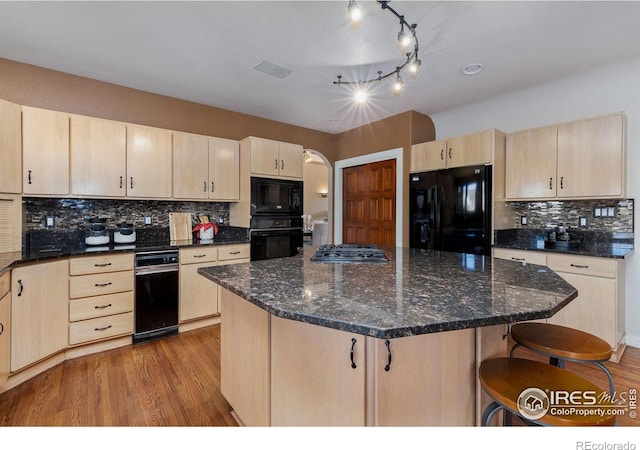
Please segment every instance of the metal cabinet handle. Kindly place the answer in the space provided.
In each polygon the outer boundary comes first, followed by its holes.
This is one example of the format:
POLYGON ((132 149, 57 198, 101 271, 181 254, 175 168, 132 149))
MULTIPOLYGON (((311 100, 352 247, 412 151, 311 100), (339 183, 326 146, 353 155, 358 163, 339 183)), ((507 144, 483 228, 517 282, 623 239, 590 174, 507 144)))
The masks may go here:
POLYGON ((550 177, 549 186, 550 191, 552 188, 553 190, 553 177, 550 177))
POLYGON ((284 168, 284 160, 281 160, 281 170, 285 169, 284 168))
POLYGON ((120 176, 120 180, 119 187, 121 190, 123 187, 123 178, 124 177, 120 176))
POLYGON ((0 335, 2 335, 4 331, 4 326, 0 321, 0 335))
POLYGON ((278 167, 278 162, 277 158, 273 161, 275 161, 275 165, 274 167, 277 171, 278 167))
POLYGON ((194 258, 201 258, 206 256, 206 254, 202 254, 198 255, 193 255, 194 258))
POLYGON ((444 160, 444 149, 441 149, 441 160, 444 160))
POLYGON ((448 153, 449 159, 453 158, 452 157, 452 150, 453 149, 449 148, 448 153))
POLYGON ((560 180, 560 188, 563 189, 563 181, 564 177, 561 177, 560 180))
POLYGON ((94 305, 94 309, 104 309, 112 306, 112 304, 107 304, 109 305, 95 306, 94 305))
POLYGON ((212 181, 211 184, 211 192, 214 192, 214 181, 212 181))
POLYGON ((519 261, 526 261, 526 259, 525 258, 521 258, 511 257, 512 260, 519 261))
POLYGON ((587 269, 590 267, 587 265, 582 265, 570 264, 571 267, 587 269))
POLYGON ((98 287, 104 287, 108 286, 112 284, 112 282, 109 282, 105 283, 95 283, 95 286, 98 287))
POLYGON ((207 183, 205 180, 204 185, 204 190, 202 191, 207 192, 207 183))
POLYGON ((234 255, 242 253, 239 251, 235 251, 233 252, 229 252, 230 255, 234 255))
POLYGON ((350 352, 351 367, 354 369, 356 369, 357 365, 355 364, 354 357, 354 351, 355 345, 357 341, 355 338, 352 338, 351 343, 352 341, 352 344, 350 352))
POLYGON ((32 171, 30 169, 28 172, 28 184, 32 185, 32 179, 31 175, 32 171))
POLYGON ((106 267, 111 266, 112 263, 103 263, 99 264, 97 263, 93 265, 96 267, 106 267))
POLYGON ((134 185, 133 177, 130 177, 130 188, 133 189, 134 185))
POLYGON ((23 289, 24 288, 21 280, 20 278, 17 282, 19 286, 19 291, 17 295, 18 297, 22 295, 23 289))
POLYGON ((94 331, 102 331, 112 328, 112 326, 111 325, 107 325, 109 326, 98 328, 94 328, 94 331))
POLYGON ((389 371, 390 369, 392 358, 392 356, 390 348, 390 342, 389 340, 385 340, 385 345, 387 349, 388 359, 387 364, 384 368, 385 371, 389 371))

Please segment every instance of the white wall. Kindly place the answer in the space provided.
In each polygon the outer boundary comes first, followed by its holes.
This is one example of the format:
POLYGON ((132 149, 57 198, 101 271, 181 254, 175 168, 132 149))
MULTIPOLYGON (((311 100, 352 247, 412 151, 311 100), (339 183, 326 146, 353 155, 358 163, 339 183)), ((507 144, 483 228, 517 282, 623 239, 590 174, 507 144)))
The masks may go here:
MULTIPOLYGON (((442 113, 429 114, 435 125, 437 140, 491 128, 508 132, 623 111, 627 114, 627 160, 628 198, 640 198, 640 58, 601 68, 525 90, 511 93, 442 113)), ((640 348, 640 254, 640 249, 636 249, 635 253, 626 258, 626 340, 629 345, 640 348)), ((634 223, 638 223, 637 207, 634 212, 634 223)))
POLYGON ((328 176, 328 169, 326 165, 315 163, 304 163, 303 168, 304 196, 303 201, 304 215, 312 215, 311 221, 328 219, 328 211, 329 207, 328 192, 329 181, 328 176), (320 192, 328 193, 326 197, 321 197, 320 192))

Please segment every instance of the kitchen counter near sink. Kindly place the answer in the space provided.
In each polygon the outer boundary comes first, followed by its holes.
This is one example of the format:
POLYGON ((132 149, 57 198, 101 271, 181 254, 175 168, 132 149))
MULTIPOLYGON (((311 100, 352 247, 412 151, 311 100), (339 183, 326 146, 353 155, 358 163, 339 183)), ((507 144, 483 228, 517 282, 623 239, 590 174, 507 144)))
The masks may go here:
POLYGON ((473 255, 400 248, 385 248, 389 263, 319 263, 310 260, 316 249, 307 246, 298 256, 235 265, 200 268, 199 273, 221 286, 221 391, 233 408, 239 422, 252 426, 323 425, 377 425, 453 425, 464 426, 477 424, 486 402, 476 378, 478 364, 485 358, 506 354, 507 323, 550 317, 577 296, 577 290, 546 267, 473 255))

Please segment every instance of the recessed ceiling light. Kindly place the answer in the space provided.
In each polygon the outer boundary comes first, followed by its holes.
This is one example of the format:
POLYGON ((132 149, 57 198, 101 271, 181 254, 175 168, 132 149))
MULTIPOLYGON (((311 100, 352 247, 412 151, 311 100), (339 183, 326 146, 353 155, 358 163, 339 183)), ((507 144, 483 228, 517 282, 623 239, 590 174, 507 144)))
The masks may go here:
POLYGON ((464 75, 473 75, 477 74, 483 70, 483 65, 481 64, 471 64, 466 66, 465 66, 462 71, 464 75))
POLYGON ((278 64, 272 62, 267 60, 264 60, 256 66, 255 65, 255 69, 262 72, 279 78, 283 78, 287 76, 293 72, 293 70, 278 64))

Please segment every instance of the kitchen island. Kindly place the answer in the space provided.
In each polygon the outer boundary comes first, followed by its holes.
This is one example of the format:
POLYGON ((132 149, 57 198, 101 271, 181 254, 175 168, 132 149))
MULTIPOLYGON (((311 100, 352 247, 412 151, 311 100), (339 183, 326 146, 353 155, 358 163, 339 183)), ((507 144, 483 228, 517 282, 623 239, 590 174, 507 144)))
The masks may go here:
POLYGON ((239 422, 249 425, 355 425, 475 425, 486 402, 477 383, 477 367, 482 359, 506 353, 507 323, 550 317, 577 296, 577 291, 547 267, 471 255, 398 248, 384 248, 390 262, 354 264, 312 262, 311 257, 316 249, 308 246, 297 256, 230 266, 200 268, 199 272, 219 285, 221 290, 222 392, 232 406, 239 422))

